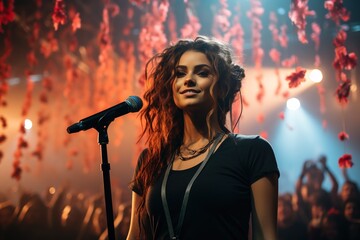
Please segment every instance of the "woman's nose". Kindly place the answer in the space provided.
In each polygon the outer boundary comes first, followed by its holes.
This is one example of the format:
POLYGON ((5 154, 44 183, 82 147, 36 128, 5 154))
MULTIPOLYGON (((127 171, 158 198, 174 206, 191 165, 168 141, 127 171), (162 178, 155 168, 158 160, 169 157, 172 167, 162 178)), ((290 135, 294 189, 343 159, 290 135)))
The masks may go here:
POLYGON ((184 83, 185 86, 195 86, 196 84, 196 82, 191 74, 188 76, 187 77, 184 83))

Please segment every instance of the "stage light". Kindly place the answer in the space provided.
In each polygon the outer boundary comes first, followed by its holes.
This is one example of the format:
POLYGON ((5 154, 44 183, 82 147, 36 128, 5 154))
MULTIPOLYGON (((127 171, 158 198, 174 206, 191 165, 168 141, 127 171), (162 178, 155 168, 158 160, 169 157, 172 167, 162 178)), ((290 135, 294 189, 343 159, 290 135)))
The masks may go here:
POLYGON ((285 15, 286 14, 286 10, 283 8, 278 8, 277 11, 278 14, 281 15, 285 15))
POLYGON ((360 25, 357 24, 357 25, 352 26, 351 28, 352 32, 360 32, 360 25))
POLYGON ((33 125, 31 120, 30 119, 26 119, 24 122, 24 125, 25 129, 29 130, 32 128, 32 124, 33 125))
POLYGON ((300 108, 300 101, 296 98, 291 98, 287 100, 287 104, 286 104, 288 109, 291 110, 296 110, 300 108))
POLYGON ((51 195, 54 195, 56 191, 55 187, 50 187, 48 190, 51 195))
POLYGON ((352 90, 350 91, 355 93, 357 90, 357 85, 355 84, 351 84, 350 90, 352 90))
POLYGON ((314 82, 317 83, 321 82, 323 78, 323 76, 322 72, 318 69, 314 69, 310 71, 309 75, 309 79, 314 82))

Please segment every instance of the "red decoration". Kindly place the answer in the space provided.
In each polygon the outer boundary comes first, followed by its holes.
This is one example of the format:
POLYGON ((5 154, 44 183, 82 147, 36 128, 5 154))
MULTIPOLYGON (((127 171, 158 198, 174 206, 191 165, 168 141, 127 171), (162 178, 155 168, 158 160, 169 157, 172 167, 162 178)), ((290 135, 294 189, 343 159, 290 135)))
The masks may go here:
POLYGON ((259 123, 263 123, 265 119, 265 117, 261 112, 259 115, 258 113, 257 120, 259 123))
POLYGON ((357 58, 356 54, 352 52, 348 54, 346 48, 343 46, 339 47, 338 46, 335 50, 335 58, 333 64, 334 68, 338 70, 340 70, 344 69, 349 70, 353 69, 357 64, 357 58))
POLYGON ((220 5, 219 9, 217 12, 214 17, 213 32, 213 34, 216 38, 221 39, 225 32, 227 32, 229 29, 231 24, 230 23, 229 19, 231 16, 231 12, 228 8, 228 5, 227 0, 221 0, 219 1, 220 5))
POLYGON ((286 48, 287 48, 288 44, 287 28, 287 26, 286 25, 282 25, 280 29, 281 30, 279 38, 279 43, 281 47, 286 48))
POLYGON ((350 154, 345 154, 339 158, 338 163, 340 168, 351 168, 354 164, 352 160, 352 155, 350 154))
POLYGON ((6 119, 2 116, 0 116, 0 123, 3 128, 6 128, 7 127, 7 123, 6 119))
POLYGON ((52 17, 54 28, 55 30, 59 30, 58 29, 59 24, 64 25, 66 21, 67 15, 66 17, 65 8, 65 3, 62 1, 64 0, 56 0, 53 13, 52 12, 52 17))
POLYGON ((308 0, 292 0, 292 1, 288 15, 290 19, 295 25, 297 29, 298 38, 301 43, 308 43, 306 36, 305 30, 306 28, 306 17, 309 16, 313 16, 315 15, 315 11, 310 11, 308 7, 308 0))
POLYGON ((285 118, 285 116, 284 112, 280 112, 279 114, 279 118, 282 120, 286 119, 285 118))
POLYGON ((80 14, 78 13, 76 13, 72 20, 72 31, 75 32, 76 32, 76 30, 81 28, 81 21, 80 14))
POLYGON ((267 139, 268 139, 268 133, 265 131, 261 131, 263 132, 259 132, 261 133, 259 134, 262 138, 267 139))
POLYGON ((323 119, 322 124, 323 129, 326 129, 328 125, 328 124, 326 120, 324 120, 323 119))
POLYGON ((329 209, 327 213, 327 215, 339 215, 340 213, 341 212, 337 209, 333 207, 329 209))
POLYGON ((187 3, 186 6, 186 11, 189 22, 182 27, 181 32, 181 37, 184 38, 192 38, 196 36, 201 28, 201 25, 199 20, 192 12, 191 8, 187 3))
POLYGON ((321 30, 320 26, 316 23, 312 23, 312 25, 311 26, 313 31, 311 35, 311 39, 314 41, 315 45, 315 50, 317 51, 319 50, 320 42, 320 38, 321 30))
POLYGON ((294 66, 298 61, 297 57, 294 55, 293 54, 290 58, 284 59, 281 63, 282 66, 285 67, 289 68, 290 67, 294 66))
POLYGON ((264 13, 264 9, 262 6, 261 2, 258 0, 252 0, 250 1, 251 7, 250 11, 247 12, 247 17, 251 20, 252 24, 251 29, 252 27, 252 55, 255 66, 255 69, 260 69, 262 65, 263 55, 264 57, 264 51, 261 46, 261 37, 262 23, 260 18, 263 14, 264 13))
POLYGON ((7 137, 3 134, 1 134, 0 137, 0 144, 4 142, 5 142, 7 137))
POLYGON ((11 175, 11 177, 17 179, 15 180, 20 180, 22 171, 22 168, 20 166, 20 162, 18 161, 14 161, 13 164, 13 171, 11 175))
POLYGON ((349 135, 344 131, 343 131, 339 133, 338 136, 339 140, 344 141, 348 139, 349 139, 349 135))
POLYGON ((298 87, 301 83, 305 81, 305 76, 306 70, 301 67, 297 67, 295 71, 285 78, 289 81, 289 88, 294 88, 298 87))
POLYGON ((325 17, 329 19, 331 19, 338 25, 340 24, 340 20, 344 21, 348 21, 350 18, 350 14, 345 8, 343 5, 343 0, 328 0, 330 1, 325 1, 324 6, 329 12, 327 13, 325 17))
POLYGON ((9 0, 4 2, 8 2, 7 6, 6 7, 3 1, 4 0, 0 0, 0 33, 4 32, 2 26, 7 24, 10 22, 14 21, 15 17, 14 8, 14 0, 9 0))
POLYGON ((272 61, 277 64, 280 64, 281 54, 277 49, 273 48, 272 48, 269 53, 269 55, 272 61))
POLYGON ((343 30, 341 29, 337 34, 333 41, 333 43, 335 47, 339 47, 344 46, 345 42, 347 38, 347 33, 343 30))
MULTIPOLYGON (((339 85, 336 90, 336 92, 337 100, 338 100, 340 104, 347 104, 348 102, 348 98, 350 93, 351 81, 348 79, 339 84, 339 85)), ((342 75, 344 75, 343 73, 342 75)))

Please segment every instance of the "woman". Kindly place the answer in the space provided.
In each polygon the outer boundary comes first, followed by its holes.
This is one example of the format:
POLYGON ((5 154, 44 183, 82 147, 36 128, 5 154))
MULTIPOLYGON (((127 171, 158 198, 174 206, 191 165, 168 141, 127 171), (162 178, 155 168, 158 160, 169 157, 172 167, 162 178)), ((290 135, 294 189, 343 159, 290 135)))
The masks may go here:
POLYGON ((226 115, 230 110, 235 97, 241 87, 241 81, 244 77, 244 70, 233 62, 229 47, 216 40, 201 36, 193 40, 181 40, 153 57, 146 66, 145 76, 150 83, 144 97, 148 106, 142 110, 141 115, 146 122, 142 137, 146 136, 148 147, 140 156, 134 179, 132 201, 132 217, 127 240, 138 239, 247 239, 251 212, 253 239, 276 239, 277 189, 278 185, 277 180, 279 175, 273 151, 268 142, 258 136, 245 136, 233 134, 225 127, 226 115))

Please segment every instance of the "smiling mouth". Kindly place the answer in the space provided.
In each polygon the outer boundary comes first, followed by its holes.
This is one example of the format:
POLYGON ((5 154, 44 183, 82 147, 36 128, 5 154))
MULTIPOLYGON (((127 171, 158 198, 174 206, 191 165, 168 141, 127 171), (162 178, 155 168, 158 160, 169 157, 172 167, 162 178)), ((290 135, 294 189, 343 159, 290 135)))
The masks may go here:
POLYGON ((180 94, 191 93, 199 93, 200 91, 199 90, 191 89, 188 89, 181 91, 180 94))

